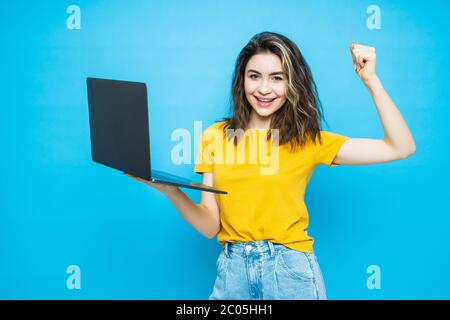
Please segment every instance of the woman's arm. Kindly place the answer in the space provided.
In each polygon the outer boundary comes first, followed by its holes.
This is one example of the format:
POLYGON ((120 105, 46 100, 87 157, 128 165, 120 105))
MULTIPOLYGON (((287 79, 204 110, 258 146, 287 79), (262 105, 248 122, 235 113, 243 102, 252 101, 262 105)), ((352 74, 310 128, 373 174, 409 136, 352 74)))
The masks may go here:
MULTIPOLYGON (((196 204, 182 191, 178 187, 150 182, 134 176, 127 174, 129 177, 144 183, 163 193, 172 203, 184 219, 199 232, 210 239, 214 238, 220 229, 220 225, 219 210, 213 193, 202 191, 200 204, 196 204)), ((202 183, 212 187, 213 185, 213 173, 204 173, 202 183)))
POLYGON ((352 43, 350 48, 354 64, 355 70, 371 94, 384 130, 384 139, 378 139, 354 138, 348 140, 342 145, 333 162, 337 164, 369 164, 387 162, 406 158, 414 153, 416 149, 415 142, 409 129, 400 112, 385 90, 375 71, 376 67, 376 57, 375 48, 360 45, 352 43))

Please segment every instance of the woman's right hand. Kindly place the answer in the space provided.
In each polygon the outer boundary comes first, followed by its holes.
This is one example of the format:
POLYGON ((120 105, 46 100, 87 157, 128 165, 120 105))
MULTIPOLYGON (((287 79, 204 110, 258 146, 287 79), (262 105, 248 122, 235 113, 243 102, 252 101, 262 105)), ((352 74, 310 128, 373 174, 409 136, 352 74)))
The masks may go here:
POLYGON ((149 186, 161 192, 166 195, 177 191, 180 189, 176 186, 168 185, 164 184, 154 183, 143 179, 132 175, 127 173, 123 173, 128 177, 138 181, 144 183, 149 186))

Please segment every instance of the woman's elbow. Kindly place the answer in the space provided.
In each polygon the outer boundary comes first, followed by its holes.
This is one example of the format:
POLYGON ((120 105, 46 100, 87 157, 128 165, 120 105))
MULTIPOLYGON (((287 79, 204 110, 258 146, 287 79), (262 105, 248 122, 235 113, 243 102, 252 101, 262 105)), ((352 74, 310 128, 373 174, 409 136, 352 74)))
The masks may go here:
POLYGON ((407 158, 411 156, 416 152, 416 148, 415 143, 413 146, 406 151, 403 152, 401 156, 402 160, 403 159, 407 158))
POLYGON ((208 239, 212 239, 216 237, 220 229, 220 225, 219 227, 210 232, 209 232, 206 234, 205 235, 208 239))

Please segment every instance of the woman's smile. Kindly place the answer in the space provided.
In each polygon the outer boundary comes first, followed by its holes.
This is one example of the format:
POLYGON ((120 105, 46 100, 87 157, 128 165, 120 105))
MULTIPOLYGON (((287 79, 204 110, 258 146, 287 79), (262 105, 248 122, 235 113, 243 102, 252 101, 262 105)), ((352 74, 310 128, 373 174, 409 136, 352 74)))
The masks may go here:
POLYGON ((264 98, 260 98, 256 96, 254 96, 257 104, 259 107, 264 108, 270 107, 277 98, 270 98, 272 99, 264 98))

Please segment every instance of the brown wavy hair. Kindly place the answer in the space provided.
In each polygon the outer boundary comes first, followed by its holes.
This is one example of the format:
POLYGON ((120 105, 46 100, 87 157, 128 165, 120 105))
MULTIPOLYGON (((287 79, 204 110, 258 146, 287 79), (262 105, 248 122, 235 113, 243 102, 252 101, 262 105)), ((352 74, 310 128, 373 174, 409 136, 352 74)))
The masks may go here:
MULTIPOLYGON (((241 129, 245 131, 249 122, 252 108, 245 95, 244 85, 245 69, 248 62, 253 55, 261 53, 273 53, 280 58, 283 70, 287 76, 288 85, 287 94, 287 99, 284 105, 272 115, 270 129, 275 129, 279 129, 278 141, 279 145, 290 143, 292 151, 303 146, 309 138, 315 143, 317 135, 321 144, 320 129, 320 123, 323 118, 322 106, 318 95, 317 88, 308 65, 296 44, 285 36, 274 32, 263 32, 254 35, 241 51, 237 59, 233 75, 230 109, 231 117, 226 117, 217 121, 225 121, 224 132, 228 129, 234 129, 227 132, 229 140, 234 137, 234 145, 237 145, 240 134, 229 134, 234 130, 241 129)), ((269 129, 267 136, 267 142, 272 135, 269 129)))

